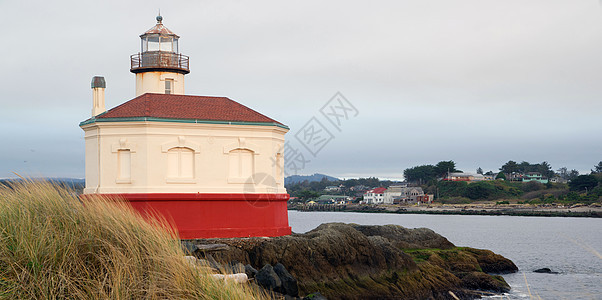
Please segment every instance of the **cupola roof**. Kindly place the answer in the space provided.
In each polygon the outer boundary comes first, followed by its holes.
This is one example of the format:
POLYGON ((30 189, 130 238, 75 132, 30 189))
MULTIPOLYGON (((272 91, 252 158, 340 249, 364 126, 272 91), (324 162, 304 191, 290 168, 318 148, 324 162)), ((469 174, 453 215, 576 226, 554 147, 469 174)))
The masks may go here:
POLYGON ((179 36, 170 30, 162 24, 162 16, 158 15, 156 19, 157 19, 157 24, 148 30, 143 34, 141 36, 152 34, 169 35, 174 36, 179 39, 179 36))

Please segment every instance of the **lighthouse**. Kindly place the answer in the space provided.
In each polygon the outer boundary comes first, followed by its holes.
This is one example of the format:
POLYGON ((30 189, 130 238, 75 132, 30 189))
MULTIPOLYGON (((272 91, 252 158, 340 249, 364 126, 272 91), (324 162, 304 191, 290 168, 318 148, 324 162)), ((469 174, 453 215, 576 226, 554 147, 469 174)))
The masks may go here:
POLYGON ((92 80, 92 116, 79 124, 85 135, 85 168, 86 186, 83 193, 120 197, 129 201, 134 209, 149 217, 159 214, 172 224, 182 239, 289 235, 292 231, 288 224, 287 203, 289 196, 284 188, 283 155, 285 136, 289 129, 286 125, 226 97, 184 95, 184 76, 189 73, 189 57, 180 53, 178 47, 180 37, 164 26, 162 17, 158 15, 156 25, 141 35, 141 51, 131 56, 130 71, 136 75, 136 97, 105 111, 105 79, 97 75, 92 80))

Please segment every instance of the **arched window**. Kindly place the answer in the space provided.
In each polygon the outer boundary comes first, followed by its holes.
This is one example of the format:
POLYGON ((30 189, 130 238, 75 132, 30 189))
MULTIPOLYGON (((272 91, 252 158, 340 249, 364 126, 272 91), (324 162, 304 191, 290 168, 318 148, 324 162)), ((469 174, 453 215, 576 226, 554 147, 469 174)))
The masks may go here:
POLYGON ((190 179, 194 178, 194 150, 186 147, 175 147, 167 150, 168 156, 167 177, 174 179, 190 179))
POLYGON ((234 179, 238 181, 243 180, 252 180, 251 176, 253 175, 254 169, 254 154, 252 151, 245 149, 238 149, 233 150, 229 152, 229 178, 234 179))
POLYGON ((120 138, 118 142, 111 145, 111 152, 116 155, 116 166, 115 183, 122 184, 132 184, 132 161, 135 160, 135 155, 133 159, 133 154, 136 153, 136 144, 128 142, 127 138, 120 138))

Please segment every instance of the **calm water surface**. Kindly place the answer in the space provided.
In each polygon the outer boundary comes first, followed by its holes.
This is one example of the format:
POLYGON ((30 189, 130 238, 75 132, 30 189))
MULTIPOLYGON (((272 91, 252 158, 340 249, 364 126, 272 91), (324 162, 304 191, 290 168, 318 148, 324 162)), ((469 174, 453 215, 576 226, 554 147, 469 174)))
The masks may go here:
POLYGON ((423 215, 370 213, 328 212, 307 212, 289 211, 289 222, 294 232, 300 233, 308 231, 323 223, 332 222, 357 223, 367 225, 376 225, 395 224, 410 228, 427 227, 444 236, 457 246, 466 246, 491 250, 512 260, 520 269, 518 273, 503 276, 512 288, 511 293, 498 297, 504 299, 597 299, 602 299, 602 219, 584 218, 568 218, 497 216, 423 215), (531 272, 542 267, 547 267, 561 274, 541 274, 531 272))

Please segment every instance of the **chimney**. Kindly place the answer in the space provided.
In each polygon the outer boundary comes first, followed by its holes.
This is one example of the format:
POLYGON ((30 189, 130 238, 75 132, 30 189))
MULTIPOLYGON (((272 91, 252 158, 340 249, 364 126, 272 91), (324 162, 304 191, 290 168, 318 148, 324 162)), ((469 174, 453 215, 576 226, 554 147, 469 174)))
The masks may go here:
POLYGON ((93 91, 93 99, 92 118, 106 111, 105 106, 105 97, 104 92, 106 87, 106 83, 104 77, 100 76, 93 76, 91 83, 91 87, 93 91))

